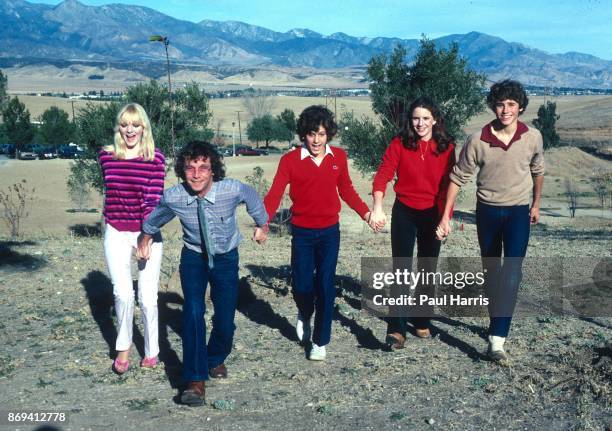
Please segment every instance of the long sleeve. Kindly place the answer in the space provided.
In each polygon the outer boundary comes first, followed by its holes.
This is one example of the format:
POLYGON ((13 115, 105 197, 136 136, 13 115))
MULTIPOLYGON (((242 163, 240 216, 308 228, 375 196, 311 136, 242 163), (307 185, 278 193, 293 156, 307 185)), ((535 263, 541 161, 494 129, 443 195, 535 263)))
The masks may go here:
POLYGON ((281 159, 271 187, 263 200, 268 216, 268 220, 272 220, 275 216, 286 188, 290 181, 290 176, 287 156, 283 156, 281 159))
POLYGON ((241 183, 240 194, 242 202, 246 203, 247 211, 259 227, 266 225, 268 221, 268 215, 265 207, 259 195, 255 189, 248 185, 241 183))
POLYGON ((544 153, 543 146, 543 140, 541 135, 538 131, 538 136, 535 143, 535 147, 533 156, 531 160, 530 167, 531 172, 532 176, 539 176, 544 175, 545 169, 544 159, 543 154, 544 153))
MULTIPOLYGON (((455 146, 452 144, 448 150, 450 152, 448 156, 446 169, 441 181, 439 191, 436 200, 439 214, 442 215, 444 211, 446 200, 447 193, 450 182, 450 174, 452 171, 456 162, 455 150, 455 146)), ((453 209, 451 210, 451 218, 452 216, 453 209)))
POLYGON ((170 209, 166 203, 165 196, 162 196, 158 204, 148 217, 143 224, 142 229, 143 232, 150 235, 153 235, 159 232, 161 228, 175 217, 175 212, 170 209))
POLYGON ((341 171, 338 180, 338 191, 340 196, 353 210, 359 214, 362 219, 365 219, 366 213, 370 211, 368 206, 359 196, 353 185, 349 173, 347 156, 344 156, 342 162, 341 171))
POLYGON ((450 181, 451 181, 461 187, 467 183, 478 167, 478 163, 476 153, 476 144, 479 138, 473 135, 468 137, 462 149, 457 162, 450 173, 450 181))
POLYGON ((149 173, 149 181, 143 188, 142 202, 143 220, 147 219, 157 205, 161 198, 163 193, 165 174, 165 159, 162 153, 156 150, 154 160, 149 173))
POLYGON ((384 154, 373 181, 372 192, 380 191, 385 195, 387 184, 395 178, 399 165, 401 154, 401 138, 394 138, 391 142, 384 154))

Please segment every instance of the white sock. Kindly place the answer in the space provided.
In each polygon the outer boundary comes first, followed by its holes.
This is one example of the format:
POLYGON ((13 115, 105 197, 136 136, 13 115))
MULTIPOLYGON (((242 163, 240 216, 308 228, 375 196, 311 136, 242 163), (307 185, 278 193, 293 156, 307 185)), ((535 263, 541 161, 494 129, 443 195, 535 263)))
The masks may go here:
POLYGON ((504 344, 506 339, 505 337, 493 336, 489 336, 489 340, 490 346, 491 351, 504 351, 504 344))

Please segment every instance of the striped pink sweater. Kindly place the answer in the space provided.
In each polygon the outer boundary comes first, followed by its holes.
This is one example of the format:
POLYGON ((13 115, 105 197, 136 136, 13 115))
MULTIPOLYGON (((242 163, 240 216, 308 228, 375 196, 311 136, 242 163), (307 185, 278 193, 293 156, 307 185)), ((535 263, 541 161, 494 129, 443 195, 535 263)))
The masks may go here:
POLYGON ((99 152, 99 160, 103 174, 105 193, 104 213, 105 221, 119 231, 139 232, 142 224, 158 203, 163 193, 165 170, 165 159, 163 154, 156 148, 154 161, 144 161, 141 157, 127 160, 117 160, 113 158, 113 154, 105 151, 99 152))

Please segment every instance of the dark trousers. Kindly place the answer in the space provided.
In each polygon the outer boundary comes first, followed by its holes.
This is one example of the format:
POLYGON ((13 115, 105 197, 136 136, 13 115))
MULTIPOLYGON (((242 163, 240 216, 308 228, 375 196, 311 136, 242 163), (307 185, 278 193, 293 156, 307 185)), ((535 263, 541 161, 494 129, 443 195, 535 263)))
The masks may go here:
MULTIPOLYGON (((417 270, 423 270, 427 272, 435 271, 440 250, 441 242, 436 239, 435 232, 439 219, 437 207, 421 210, 411 208, 396 199, 392 210, 391 231, 392 253, 394 260, 394 269, 411 269, 415 242, 417 246, 417 270)), ((429 328, 430 318, 433 314, 433 306, 420 306, 413 309, 412 322, 417 329, 429 328)), ((399 333, 406 336, 406 317, 387 317, 387 333, 399 333)), ((419 284, 416 288, 415 293, 417 297, 422 294, 431 297, 435 296, 435 285, 419 284)), ((392 288, 392 296, 398 297, 402 294, 410 294, 406 286, 394 286, 392 288)))
POLYGON ((209 380, 208 370, 223 363, 231 351, 235 328, 234 319, 237 302, 238 284, 238 265, 239 257, 237 248, 223 254, 214 255, 214 269, 209 269, 206 257, 185 247, 182 250, 179 271, 184 298, 182 335, 183 347, 183 368, 182 375, 185 381, 209 380), (206 289, 209 282, 211 287, 211 298, 214 309, 214 314, 212 318, 212 327, 208 344, 206 342, 206 325, 204 317, 206 311, 205 298, 206 289))
POLYGON ((522 277, 522 262, 526 254, 530 231, 529 205, 511 206, 495 206, 477 202, 476 219, 478 238, 483 260, 483 267, 486 272, 486 292, 489 302, 490 325, 489 329, 490 335, 504 337, 508 335, 515 306, 519 287, 522 277), (501 259, 503 249, 503 264, 501 259))
POLYGON ((292 251, 291 260, 293 296, 300 314, 305 319, 310 319, 314 312, 314 325, 312 342, 320 346, 327 345, 330 341, 336 291, 334 282, 340 242, 339 224, 336 224, 327 228, 313 229, 292 226, 292 251))

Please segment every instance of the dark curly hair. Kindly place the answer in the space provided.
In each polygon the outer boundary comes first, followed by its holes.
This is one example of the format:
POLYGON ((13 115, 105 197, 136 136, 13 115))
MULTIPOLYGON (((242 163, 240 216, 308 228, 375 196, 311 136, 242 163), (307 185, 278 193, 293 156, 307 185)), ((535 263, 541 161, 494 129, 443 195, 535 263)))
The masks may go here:
POLYGON ((529 100, 523 85, 517 81, 508 79, 496 83, 492 85, 487 96, 487 104, 492 111, 495 112, 495 104, 508 99, 516 101, 519 105, 520 110, 519 115, 520 115, 524 112, 528 105, 529 100))
POLYGON ((437 145, 436 153, 440 154, 445 152, 453 142, 454 138, 447 133, 444 124, 444 118, 442 113, 435 102, 431 98, 422 96, 413 101, 405 115, 404 125, 399 135, 405 148, 412 150, 416 150, 419 137, 415 131, 412 124, 412 114, 416 108, 424 108, 431 112, 433 118, 436 122, 432 129, 432 138, 436 141, 437 145))
POLYGON ((210 160, 213 177, 213 181, 216 182, 225 178, 225 166, 222 159, 223 158, 209 142, 195 140, 190 142, 182 148, 177 157, 175 165, 175 172, 178 177, 184 181, 186 180, 185 171, 185 167, 190 160, 206 159, 210 160))
POLYGON ((327 136, 327 142, 329 143, 337 133, 338 127, 334 120, 334 116, 332 112, 324 106, 320 105, 313 105, 304 109, 297 120, 297 133, 301 141, 305 143, 306 135, 311 132, 316 132, 321 125, 325 128, 327 136))

